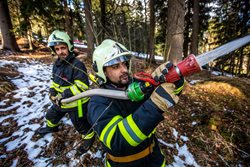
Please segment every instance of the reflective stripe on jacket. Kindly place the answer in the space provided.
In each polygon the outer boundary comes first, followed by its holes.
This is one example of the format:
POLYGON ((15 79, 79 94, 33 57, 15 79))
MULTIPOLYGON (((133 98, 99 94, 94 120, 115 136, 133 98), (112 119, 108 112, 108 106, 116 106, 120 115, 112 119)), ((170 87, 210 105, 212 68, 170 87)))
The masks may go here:
MULTIPOLYGON (((78 88, 79 87, 75 85, 77 84, 75 84, 71 86, 61 86, 58 84, 54 82, 53 81, 50 87, 50 88, 54 88, 58 93, 57 97, 58 96, 62 95, 62 93, 67 89, 69 89, 71 91, 72 95, 76 95, 82 92, 83 90, 78 88)), ((78 106, 78 103, 82 104, 86 103, 89 99, 88 97, 80 99, 79 100, 68 103, 62 104, 61 108, 73 108, 78 106)), ((77 81, 79 85, 80 82, 84 87, 85 88, 84 90, 87 90, 88 88, 88 86, 82 82, 81 81, 77 81)))
MULTIPOLYGON (((93 96, 90 100, 88 107, 88 118, 91 125, 95 124, 94 129, 97 133, 100 140, 104 145, 105 150, 111 155, 119 157, 132 155, 142 151, 149 146, 153 141, 153 140, 157 142, 157 140, 154 135, 155 129, 159 122, 163 120, 163 116, 155 106, 153 106, 146 99, 142 101, 138 102, 133 102, 129 100, 121 100, 98 96, 93 96)), ((150 165, 152 160, 148 156, 146 159, 138 160, 134 162, 130 162, 127 166, 145 166, 150 165)), ((157 155, 159 158, 155 158, 157 166, 162 166, 164 159, 160 151, 154 151, 159 149, 158 143, 157 143, 153 152, 152 155, 157 155)), ((126 166, 126 164, 120 164, 119 165, 126 166)))
MULTIPOLYGON (((76 95, 84 91, 88 90, 89 86, 89 83, 87 75, 86 76, 87 72, 85 65, 76 58, 75 57, 74 53, 70 53, 70 54, 66 59, 66 61, 59 59, 54 63, 52 73, 53 79, 52 77, 52 82, 50 88, 56 91, 57 92, 57 96, 62 96, 63 99, 76 95)), ((78 113, 79 117, 83 117, 82 104, 87 103, 89 99, 90 98, 86 97, 70 103, 63 104, 61 105, 61 109, 66 111, 73 110, 78 110, 78 113)))

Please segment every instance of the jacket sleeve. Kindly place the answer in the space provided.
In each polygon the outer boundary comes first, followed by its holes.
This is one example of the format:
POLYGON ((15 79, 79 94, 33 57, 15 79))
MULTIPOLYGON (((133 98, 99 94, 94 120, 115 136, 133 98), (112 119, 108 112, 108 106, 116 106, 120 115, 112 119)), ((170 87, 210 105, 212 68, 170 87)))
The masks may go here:
POLYGON ((88 105, 88 117, 90 124, 95 125, 94 129, 97 133, 101 142, 107 147, 111 150, 115 150, 119 152, 123 151, 129 147, 136 147, 145 140, 151 137, 155 130, 155 129, 159 122, 163 120, 163 116, 162 115, 155 106, 151 105, 151 102, 146 101, 133 113, 124 118, 119 114, 118 109, 115 105, 113 105, 111 100, 108 100, 102 97, 95 96, 91 98, 91 99, 88 105))
POLYGON ((89 83, 87 74, 87 70, 85 66, 82 62, 79 61, 73 65, 75 66, 74 72, 72 78, 73 76, 73 83, 74 83, 70 88, 65 90, 62 94, 62 98, 67 98, 75 95, 85 91, 88 90, 89 86, 89 83))
POLYGON ((54 84, 54 80, 53 82, 54 79, 55 67, 56 66, 53 66, 52 71, 52 79, 51 77, 52 81, 52 82, 49 89, 49 94, 53 96, 56 96, 57 94, 58 93, 54 84))

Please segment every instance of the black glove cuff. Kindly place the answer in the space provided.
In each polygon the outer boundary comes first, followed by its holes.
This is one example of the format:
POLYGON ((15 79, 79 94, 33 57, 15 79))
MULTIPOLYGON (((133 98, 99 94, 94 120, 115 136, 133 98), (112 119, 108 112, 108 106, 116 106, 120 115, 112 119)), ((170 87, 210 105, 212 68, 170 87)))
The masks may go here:
POLYGON ((52 96, 56 96, 57 94, 56 90, 54 88, 50 88, 49 91, 50 95, 52 96))

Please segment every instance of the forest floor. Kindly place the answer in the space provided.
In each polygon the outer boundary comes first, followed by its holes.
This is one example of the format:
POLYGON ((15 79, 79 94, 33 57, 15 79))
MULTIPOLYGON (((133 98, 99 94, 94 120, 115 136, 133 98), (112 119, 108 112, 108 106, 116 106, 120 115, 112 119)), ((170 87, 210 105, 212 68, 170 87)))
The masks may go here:
MULTIPOLYGON (((165 120, 160 123, 157 128, 157 136, 160 141, 167 141, 167 143, 176 143, 174 144, 160 144, 162 150, 166 157, 166 164, 173 164, 171 166, 175 166, 173 162, 185 161, 186 156, 177 150, 182 146, 186 146, 196 162, 195 164, 184 163, 183 166, 250 166, 250 79, 227 76, 213 75, 216 73, 204 71, 186 78, 187 81, 183 93, 180 97, 179 103, 167 113, 165 113, 165 120)), ((17 147, 13 149, 8 148, 8 143, 17 138, 13 135, 20 126, 15 119, 6 117, 9 115, 15 115, 17 112, 17 107, 11 108, 12 105, 23 97, 15 97, 19 88, 11 81, 20 78, 24 75, 18 71, 16 65, 0 65, 0 99, 1 103, 0 108, 0 166, 13 166, 14 160, 17 160, 14 166, 37 166, 29 158, 26 147, 29 143, 17 147)), ((72 143, 80 140, 73 127, 67 124, 62 127, 61 131, 53 134, 53 138, 49 145, 43 149, 42 155, 35 156, 53 157, 57 156, 52 163, 54 166, 62 164, 67 166, 70 160, 66 154, 72 147, 72 143), (67 138, 67 143, 64 139, 67 138)), ((33 62, 38 62, 51 68, 52 59, 47 50, 40 49, 36 51, 27 51, 20 53, 14 53, 0 50, 0 61, 7 61, 25 63, 35 66, 33 62)), ((103 159, 88 154, 71 166, 101 166, 103 159)), ((143 60, 136 59, 134 62, 135 71, 151 71, 155 66, 147 68, 143 60)), ((41 114, 37 119, 31 120, 42 126, 44 125, 44 118, 41 114)), ((83 55, 83 60, 86 65, 88 70, 91 71, 91 61, 83 55)), ((35 97, 36 89, 32 86, 26 90, 31 93, 27 97, 35 97)), ((91 150, 96 153, 101 148, 99 142, 95 142, 94 146, 91 150)), ((41 92, 45 98, 49 103, 46 92, 44 86, 40 84, 41 92)), ((45 80, 49 84, 50 76, 45 76, 39 80, 45 80)), ((22 105, 32 106, 31 101, 23 102, 22 105)), ((39 141, 38 137, 32 136, 31 141, 39 141)), ((47 103, 39 107, 48 108, 47 103)), ((29 132, 29 128, 23 131, 29 132)), ((43 116, 45 111, 43 110, 43 116)))

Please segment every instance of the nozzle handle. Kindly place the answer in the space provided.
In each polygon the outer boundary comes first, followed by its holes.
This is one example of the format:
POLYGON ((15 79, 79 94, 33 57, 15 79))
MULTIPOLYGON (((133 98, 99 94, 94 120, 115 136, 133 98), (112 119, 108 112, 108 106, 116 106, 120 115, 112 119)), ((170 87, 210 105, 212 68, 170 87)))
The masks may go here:
POLYGON ((165 76, 167 82, 174 83, 174 82, 179 80, 181 76, 183 76, 185 77, 194 73, 201 71, 201 67, 200 66, 196 60, 195 56, 192 54, 189 55, 189 56, 184 59, 184 60, 180 62, 174 67, 170 68, 168 73, 165 76))

